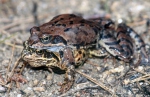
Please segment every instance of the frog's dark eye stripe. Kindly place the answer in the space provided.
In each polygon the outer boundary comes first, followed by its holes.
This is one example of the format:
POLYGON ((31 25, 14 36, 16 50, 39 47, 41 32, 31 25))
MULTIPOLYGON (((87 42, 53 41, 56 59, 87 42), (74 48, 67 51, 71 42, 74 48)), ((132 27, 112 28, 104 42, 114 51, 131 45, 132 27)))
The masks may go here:
POLYGON ((67 43, 67 42, 63 37, 59 36, 54 36, 51 41, 52 44, 62 43, 66 45, 67 43))

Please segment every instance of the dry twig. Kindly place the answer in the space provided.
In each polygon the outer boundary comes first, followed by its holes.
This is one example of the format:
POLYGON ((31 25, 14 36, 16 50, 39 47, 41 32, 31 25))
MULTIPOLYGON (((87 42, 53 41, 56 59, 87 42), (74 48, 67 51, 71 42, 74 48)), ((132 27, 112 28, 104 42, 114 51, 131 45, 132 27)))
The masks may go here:
POLYGON ((81 90, 86 89, 95 89, 99 87, 100 86, 96 85, 94 86, 90 87, 92 86, 88 87, 90 86, 83 86, 83 87, 79 89, 75 89, 68 91, 65 93, 64 93, 58 97, 64 97, 70 94, 75 93, 81 90))
MULTIPOLYGON (((8 29, 21 24, 24 23, 29 23, 34 22, 34 20, 33 16, 29 16, 31 17, 26 18, 28 17, 18 19, 9 24, 4 26, 0 28, 0 32, 3 32, 8 29)), ((43 15, 41 15, 40 14, 39 19, 41 19, 45 18, 49 15, 47 14, 43 15)))
POLYGON ((138 81, 138 82, 143 80, 147 80, 150 79, 150 74, 146 74, 146 75, 140 77, 130 81, 130 83, 133 83, 138 81))
POLYGON ((82 75, 88 79, 102 88, 107 91, 111 94, 114 96, 112 97, 116 97, 116 94, 111 90, 107 87, 102 84, 101 84, 94 79, 87 75, 77 70, 76 71, 76 72, 82 75))
POLYGON ((16 48, 23 49, 23 47, 19 45, 12 44, 8 42, 4 42, 5 44, 13 47, 14 46, 16 48))

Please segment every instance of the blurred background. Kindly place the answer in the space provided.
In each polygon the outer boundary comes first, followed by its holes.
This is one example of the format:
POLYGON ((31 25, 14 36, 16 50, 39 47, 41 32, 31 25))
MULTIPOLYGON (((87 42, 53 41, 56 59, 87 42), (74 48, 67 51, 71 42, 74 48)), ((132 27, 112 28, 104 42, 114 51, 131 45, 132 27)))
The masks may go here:
MULTIPOLYGON (((148 19, 150 15, 150 1, 148 0, 109 0, 92 0, 94 1, 88 0, 81 0, 83 1, 77 0, 31 0, 4 0, 0 0, 0 29, 1 33, 5 33, 5 31, 9 31, 7 32, 11 34, 14 33, 18 33, 28 32, 31 27, 37 25, 37 26, 43 23, 50 21, 52 17, 53 17, 59 14, 68 13, 72 13, 81 15, 85 18, 108 17, 115 21, 116 22, 121 22, 123 21, 128 23, 139 22, 148 19)), ((130 25, 133 26, 135 25, 130 25)))
POLYGON ((0 0, 0 19, 1 31, 18 32, 22 32, 27 30, 31 28, 32 26, 41 24, 50 21, 51 18, 59 14, 68 13, 80 14, 81 15, 85 18, 92 17, 102 17, 106 16, 117 22, 121 22, 122 20, 128 23, 137 22, 141 21, 148 18, 150 14, 150 1, 148 0, 109 0, 92 0, 94 1, 88 0, 81 0, 83 1, 77 0, 71 0, 73 1, 67 0, 24 0, 0 0))
MULTIPOLYGON (((110 18, 117 24, 118 23, 124 22, 131 26, 132 27, 143 37, 145 42, 149 45, 150 37, 149 27, 150 21, 149 22, 150 14, 150 0, 0 0, 0 72, 3 77, 5 76, 6 70, 9 64, 13 66, 15 62, 20 55, 22 48, 22 43, 29 38, 30 33, 29 32, 30 28, 34 26, 38 26, 49 21, 55 16, 60 14, 69 13, 73 13, 79 15, 80 15, 86 19, 91 18, 105 17, 110 18)), ((6 97, 5 93, 0 94, 0 96, 5 96, 6 97)), ((6 92, 7 89, 2 90, 6 92)), ((16 95, 14 94, 12 93, 12 95, 16 95)), ((2 91, 1 89, 0 92, 2 91)), ((21 96, 16 96, 19 97, 21 96)))

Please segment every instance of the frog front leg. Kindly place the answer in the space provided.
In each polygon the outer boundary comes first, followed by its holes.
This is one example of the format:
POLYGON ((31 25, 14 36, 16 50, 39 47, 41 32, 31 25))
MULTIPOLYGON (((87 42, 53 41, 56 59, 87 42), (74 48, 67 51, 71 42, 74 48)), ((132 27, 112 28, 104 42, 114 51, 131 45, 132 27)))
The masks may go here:
POLYGON ((62 68, 65 68, 66 70, 64 81, 61 85, 60 92, 63 93, 64 93, 70 89, 74 82, 75 74, 75 69, 74 71, 75 67, 75 62, 73 54, 71 48, 66 48, 61 52, 60 53, 61 58, 62 56, 62 60, 61 64, 62 68))

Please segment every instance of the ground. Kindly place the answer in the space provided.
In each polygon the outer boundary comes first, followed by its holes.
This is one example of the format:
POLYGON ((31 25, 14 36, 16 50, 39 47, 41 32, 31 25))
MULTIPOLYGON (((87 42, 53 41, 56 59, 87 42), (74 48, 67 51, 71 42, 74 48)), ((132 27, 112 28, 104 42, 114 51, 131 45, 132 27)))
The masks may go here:
MULTIPOLYGON (((145 64, 141 62, 137 68, 133 68, 133 64, 124 62, 114 58, 89 59, 84 65, 75 69, 77 70, 75 82, 71 89, 66 93, 60 95, 58 91, 60 87, 59 85, 63 80, 64 74, 58 72, 54 74, 53 83, 52 80, 52 74, 44 68, 33 68, 28 65, 25 67, 21 75, 17 75, 13 76, 18 78, 21 76, 20 81, 16 83, 14 82, 5 84, 7 81, 7 76, 9 76, 13 67, 16 63, 19 57, 23 47, 22 45, 23 41, 27 40, 30 35, 29 31, 31 27, 40 25, 51 20, 55 16, 59 14, 68 13, 72 13, 80 15, 87 19, 87 18, 106 17, 111 18, 116 24, 121 22, 125 22, 136 31, 142 37, 146 44, 146 48, 148 55, 150 52, 150 42, 150 29, 149 31, 150 21, 147 22, 150 17, 150 1, 148 0, 113 0, 107 1, 109 0, 49 0, 32 0, 34 1, 26 0, 0 0, 0 97, 56 97, 60 96, 61 97, 110 97, 114 96, 123 97, 150 97, 150 83, 149 79, 150 75, 150 63, 145 64), (93 78, 95 83, 91 82, 93 78), (112 90, 112 94, 108 93, 112 90), (80 72, 85 74, 79 74, 80 72), (107 87, 105 88, 99 85, 107 87), (89 76, 90 78, 85 77, 89 76)), ((22 63, 18 64, 21 65, 22 63)))

